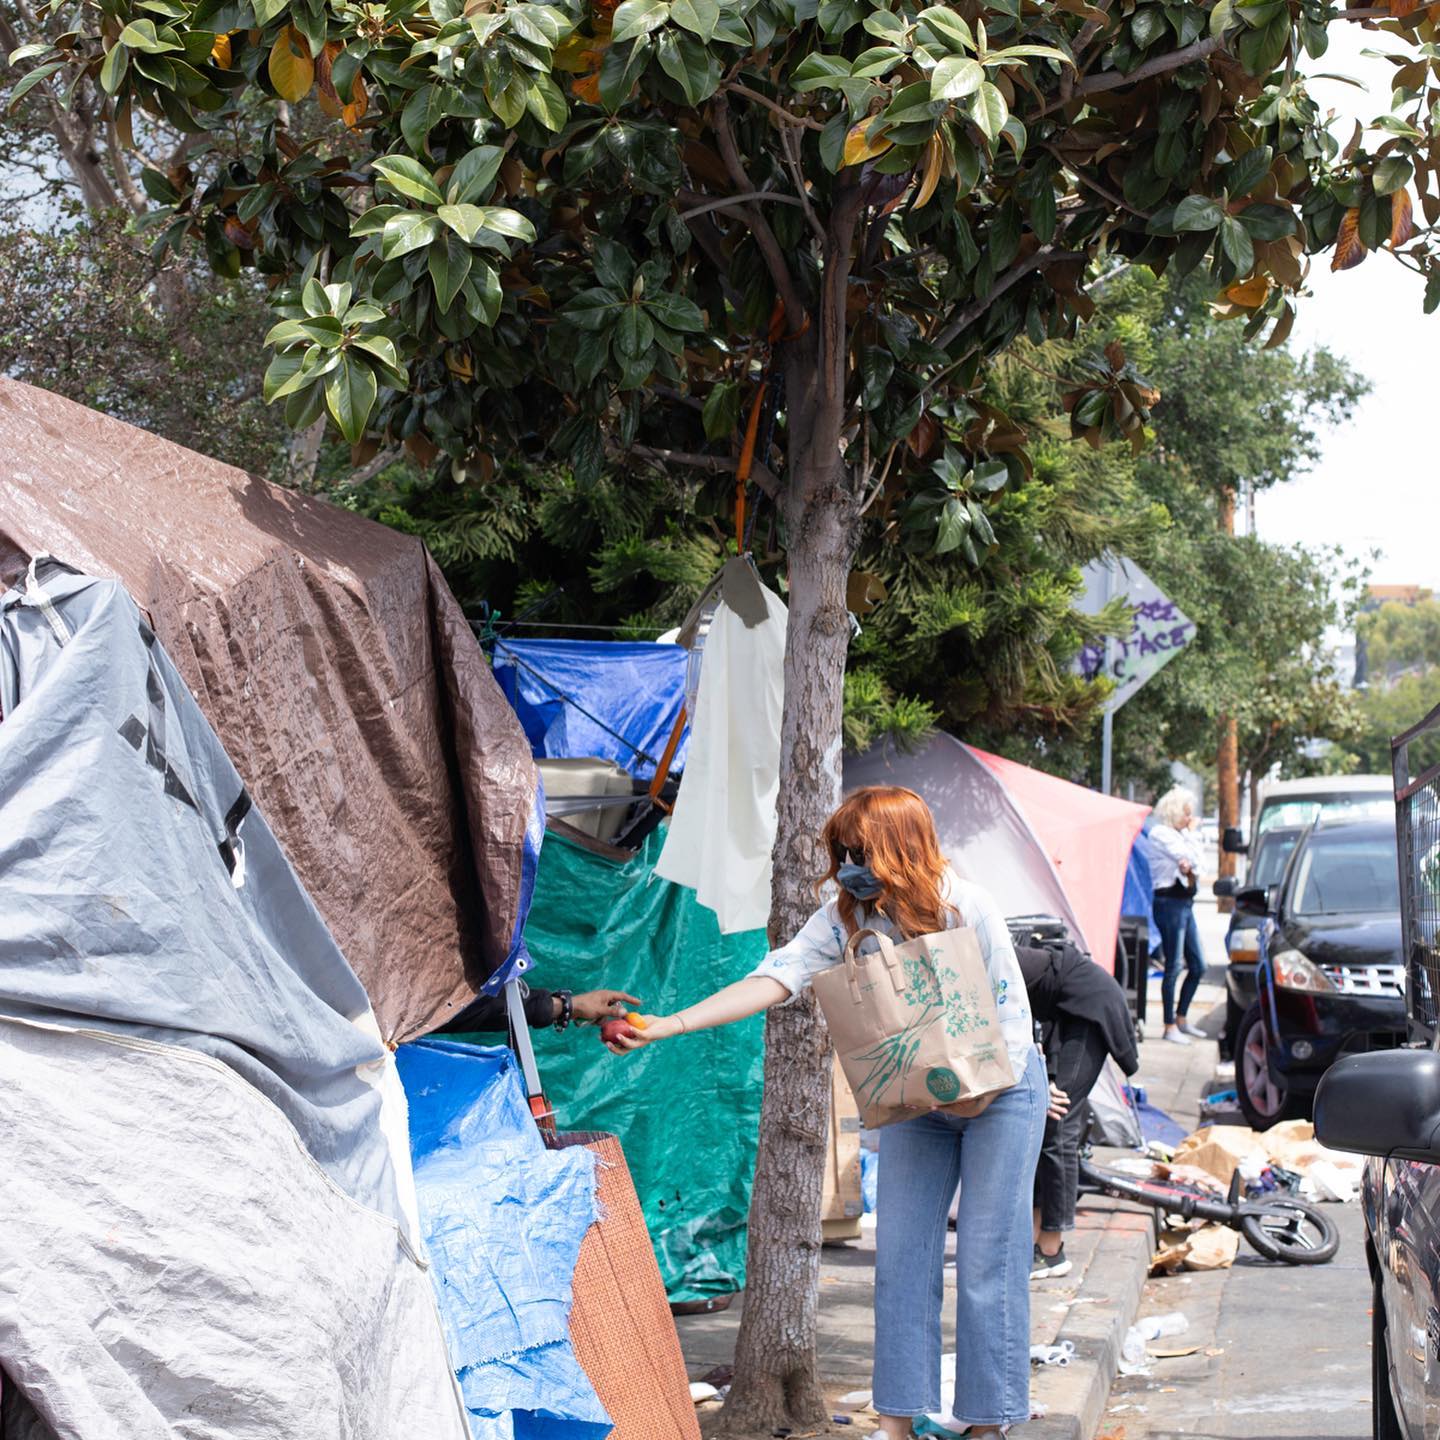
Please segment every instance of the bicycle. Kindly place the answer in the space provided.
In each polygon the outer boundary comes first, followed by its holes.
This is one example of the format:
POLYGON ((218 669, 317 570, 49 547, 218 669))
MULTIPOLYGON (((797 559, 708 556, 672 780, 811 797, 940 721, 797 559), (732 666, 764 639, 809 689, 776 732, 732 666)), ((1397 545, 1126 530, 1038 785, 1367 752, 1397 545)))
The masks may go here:
POLYGON ((1082 1189, 1097 1191, 1151 1207, 1162 1214, 1217 1222, 1240 1232, 1251 1247, 1266 1259, 1294 1265, 1311 1265, 1329 1262, 1338 1251, 1341 1236, 1333 1220, 1314 1206, 1291 1196, 1268 1196, 1260 1201, 1241 1198, 1239 1173, 1233 1177, 1227 1196, 1223 1199, 1194 1184, 1178 1180, 1140 1179, 1107 1170, 1082 1157, 1079 1166, 1082 1189))

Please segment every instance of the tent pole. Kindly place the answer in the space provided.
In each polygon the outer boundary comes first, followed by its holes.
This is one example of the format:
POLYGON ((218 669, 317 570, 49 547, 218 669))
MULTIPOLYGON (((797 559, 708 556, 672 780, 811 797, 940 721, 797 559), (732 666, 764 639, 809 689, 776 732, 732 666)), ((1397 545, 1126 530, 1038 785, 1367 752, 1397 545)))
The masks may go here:
POLYGON ((513 1047, 520 1064, 532 1115, 541 1131, 554 1132, 553 1112, 543 1092, 527 1020, 524 1010, 521 980, 517 977, 507 982, 504 987, 506 1006, 513 1047))
MULTIPOLYGON (((1111 795, 1112 783, 1113 733, 1113 703, 1107 698, 1102 718, 1102 731, 1101 790, 1103 794, 1111 795)), ((1102 606, 1107 605, 1112 597, 1112 560, 1107 555, 1103 570, 1103 593, 1102 606)), ((1104 640, 1104 674, 1113 681, 1113 637, 1107 633, 1104 640)))

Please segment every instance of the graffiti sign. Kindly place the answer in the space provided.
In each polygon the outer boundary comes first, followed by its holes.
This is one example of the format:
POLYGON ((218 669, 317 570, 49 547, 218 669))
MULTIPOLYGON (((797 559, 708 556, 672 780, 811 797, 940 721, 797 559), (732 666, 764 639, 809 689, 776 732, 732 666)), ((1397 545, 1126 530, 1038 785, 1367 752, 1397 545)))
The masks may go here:
MULTIPOLYGON (((1085 590, 1076 607, 1086 614, 1096 614, 1113 599, 1124 598, 1132 611, 1133 623, 1129 634, 1110 638, 1108 670, 1116 685, 1110 709, 1118 709, 1195 637, 1195 625, 1134 561, 1109 555, 1084 567, 1085 590)), ((1081 674, 1090 679, 1106 671, 1106 646, 1102 641, 1084 648, 1076 663, 1081 674)))

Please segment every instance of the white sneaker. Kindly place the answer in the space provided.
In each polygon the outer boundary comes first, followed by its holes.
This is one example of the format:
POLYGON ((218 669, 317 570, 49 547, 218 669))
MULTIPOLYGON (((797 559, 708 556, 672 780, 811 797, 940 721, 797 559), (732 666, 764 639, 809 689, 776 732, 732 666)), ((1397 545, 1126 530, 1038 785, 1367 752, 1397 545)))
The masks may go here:
POLYGON ((1186 1021, 1179 1023, 1177 1027, 1182 1034, 1193 1038, 1204 1039, 1208 1037, 1204 1030, 1186 1021))
POLYGON ((1166 1042, 1187 1046, 1192 1043, 1190 1037, 1176 1028, 1167 1028, 1164 1033, 1163 1038, 1166 1042))

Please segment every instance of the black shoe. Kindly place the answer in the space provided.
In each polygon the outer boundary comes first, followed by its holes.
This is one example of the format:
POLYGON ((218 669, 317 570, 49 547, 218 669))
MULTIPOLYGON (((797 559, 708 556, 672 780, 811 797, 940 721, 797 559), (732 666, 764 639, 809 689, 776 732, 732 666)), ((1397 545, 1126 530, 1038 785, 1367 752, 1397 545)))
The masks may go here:
POLYGON ((1031 1280, 1063 1277, 1071 1272, 1072 1265, 1066 1256, 1063 1244, 1055 1255, 1046 1255, 1037 1244, 1034 1248, 1032 1268, 1030 1275, 1031 1280))

